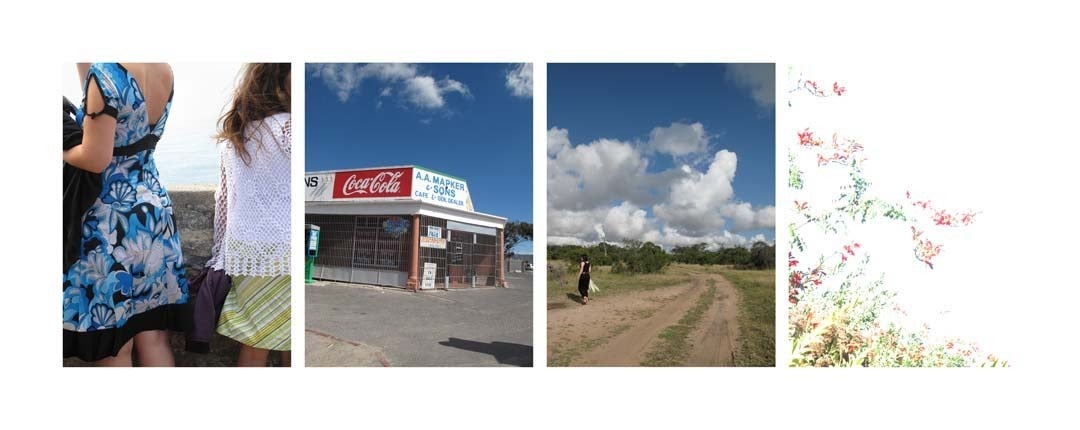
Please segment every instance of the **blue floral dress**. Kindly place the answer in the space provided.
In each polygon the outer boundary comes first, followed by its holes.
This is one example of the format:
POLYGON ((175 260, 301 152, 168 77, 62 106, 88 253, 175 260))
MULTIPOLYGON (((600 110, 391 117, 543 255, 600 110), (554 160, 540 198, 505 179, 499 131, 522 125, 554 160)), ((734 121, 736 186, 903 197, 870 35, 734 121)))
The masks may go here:
POLYGON ((116 355, 124 344, 140 331, 165 329, 180 330, 177 305, 187 302, 188 288, 185 276, 180 237, 175 224, 171 199, 160 182, 153 156, 154 148, 161 136, 171 107, 172 94, 159 122, 150 124, 147 104, 137 82, 124 67, 116 63, 95 63, 90 67, 83 96, 91 84, 97 85, 107 105, 101 112, 87 113, 88 118, 107 114, 117 119, 112 161, 101 174, 103 186, 100 196, 83 216, 79 259, 66 269, 63 280, 64 357, 76 356, 84 360, 93 361, 116 355))

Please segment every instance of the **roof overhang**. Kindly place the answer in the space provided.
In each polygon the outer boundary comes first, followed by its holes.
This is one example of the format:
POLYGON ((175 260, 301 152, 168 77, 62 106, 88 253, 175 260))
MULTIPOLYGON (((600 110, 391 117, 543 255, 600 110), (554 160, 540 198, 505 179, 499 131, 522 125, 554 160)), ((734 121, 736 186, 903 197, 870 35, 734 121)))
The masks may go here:
POLYGON ((362 201, 353 200, 349 201, 306 201, 304 211, 308 214, 335 215, 418 215, 431 216, 454 221, 486 227, 501 229, 505 227, 507 219, 499 216, 462 210, 411 199, 366 199, 362 201))

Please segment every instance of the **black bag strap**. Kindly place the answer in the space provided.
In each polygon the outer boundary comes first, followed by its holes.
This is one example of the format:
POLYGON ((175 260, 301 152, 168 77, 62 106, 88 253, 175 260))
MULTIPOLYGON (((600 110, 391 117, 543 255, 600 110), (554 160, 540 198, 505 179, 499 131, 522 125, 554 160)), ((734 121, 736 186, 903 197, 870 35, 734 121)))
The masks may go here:
POLYGON ((113 149, 113 156, 130 156, 146 150, 151 150, 155 148, 160 138, 152 133, 130 145, 113 149))

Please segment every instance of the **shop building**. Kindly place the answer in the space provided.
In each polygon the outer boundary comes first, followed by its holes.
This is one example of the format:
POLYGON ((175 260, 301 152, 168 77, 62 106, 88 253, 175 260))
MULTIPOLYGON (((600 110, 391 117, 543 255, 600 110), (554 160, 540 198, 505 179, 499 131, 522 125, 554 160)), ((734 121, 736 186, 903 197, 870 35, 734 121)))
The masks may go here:
POLYGON ((310 172, 305 177, 305 223, 320 227, 320 238, 312 276, 318 279, 406 288, 411 290, 436 288, 447 289, 505 286, 503 233, 507 219, 474 211, 466 180, 418 166, 398 166, 353 170, 310 172))

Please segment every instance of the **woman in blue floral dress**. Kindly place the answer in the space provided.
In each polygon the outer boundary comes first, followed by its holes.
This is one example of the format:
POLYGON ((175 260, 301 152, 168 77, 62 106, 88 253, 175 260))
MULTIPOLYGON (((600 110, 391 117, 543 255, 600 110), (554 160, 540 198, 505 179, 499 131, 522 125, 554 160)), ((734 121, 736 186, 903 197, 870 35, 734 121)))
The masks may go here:
POLYGON ((172 203, 159 178, 153 155, 154 149, 163 132, 171 105, 173 76, 168 64, 141 64, 95 63, 79 67, 84 77, 83 124, 82 143, 64 152, 64 162, 100 175, 103 187, 100 196, 83 216, 78 259, 65 269, 63 281, 63 321, 64 357, 77 357, 100 365, 131 366, 133 350, 139 365, 170 366, 174 363, 167 330, 181 330, 176 307, 187 301, 187 288, 179 233, 175 224, 172 203))

